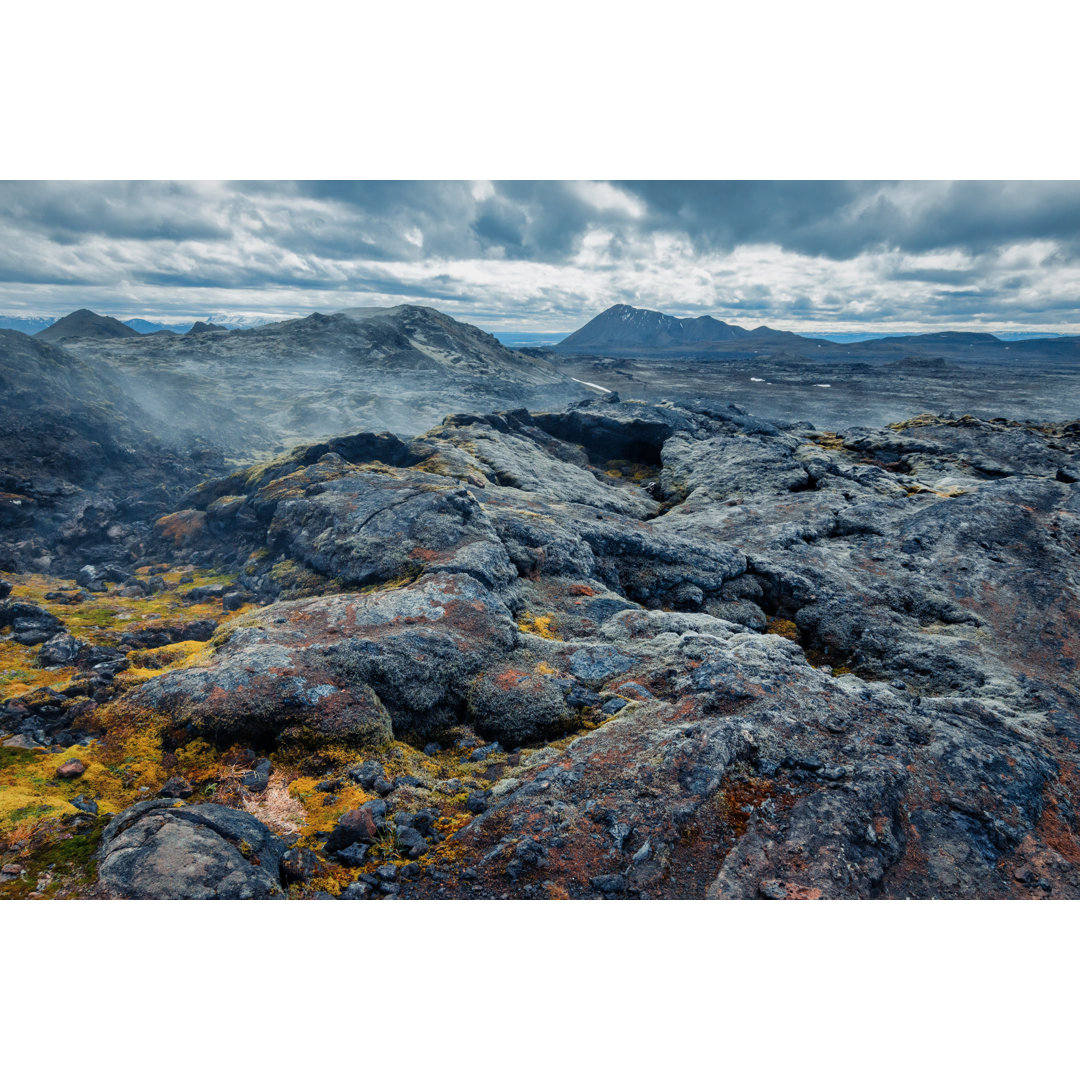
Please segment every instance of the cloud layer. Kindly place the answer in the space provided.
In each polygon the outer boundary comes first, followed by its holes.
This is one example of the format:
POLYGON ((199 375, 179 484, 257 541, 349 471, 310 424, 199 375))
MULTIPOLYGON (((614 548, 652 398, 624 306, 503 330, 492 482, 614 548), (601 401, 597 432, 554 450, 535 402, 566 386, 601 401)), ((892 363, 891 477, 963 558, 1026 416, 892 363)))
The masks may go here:
POLYGON ((220 183, 164 182, 9 182, 0 184, 0 313, 60 314, 82 305, 123 317, 229 312, 286 316, 367 304, 426 303, 490 329, 571 330, 614 302, 624 302, 680 314, 708 313, 743 324, 807 330, 976 326, 1080 332, 1080 182, 384 182, 259 182, 220 183))

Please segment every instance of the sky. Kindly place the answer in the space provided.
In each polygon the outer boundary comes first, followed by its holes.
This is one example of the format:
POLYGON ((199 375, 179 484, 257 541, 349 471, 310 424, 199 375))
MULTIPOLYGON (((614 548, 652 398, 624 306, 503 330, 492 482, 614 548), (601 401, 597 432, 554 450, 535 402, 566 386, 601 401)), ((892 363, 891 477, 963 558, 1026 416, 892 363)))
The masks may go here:
POLYGON ((364 305, 425 304, 492 331, 569 332, 614 303, 805 332, 899 332, 959 328, 1080 333, 1080 182, 669 181, 73 182, 0 182, 0 314, 57 316, 83 306, 114 317, 177 320, 211 314, 239 319, 288 317, 364 305))

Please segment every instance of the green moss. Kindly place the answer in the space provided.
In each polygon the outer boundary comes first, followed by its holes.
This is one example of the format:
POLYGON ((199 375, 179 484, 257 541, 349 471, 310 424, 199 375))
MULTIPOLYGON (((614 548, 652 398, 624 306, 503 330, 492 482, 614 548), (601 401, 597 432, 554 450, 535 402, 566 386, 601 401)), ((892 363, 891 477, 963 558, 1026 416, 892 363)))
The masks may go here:
MULTIPOLYGON (((12 597, 34 603, 61 619, 70 633, 93 644, 115 644, 120 634, 139 626, 146 620, 154 621, 176 619, 187 621, 211 619, 218 622, 227 616, 218 600, 189 603, 185 594, 192 588, 220 584, 230 584, 235 577, 222 572, 187 569, 193 580, 185 585, 145 596, 122 596, 117 586, 111 584, 105 593, 94 594, 93 599, 80 604, 69 604, 45 598, 49 592, 70 591, 70 581, 43 575, 7 575, 13 584, 12 597)), ((168 584, 176 586, 186 571, 178 567, 160 575, 168 584)), ((136 571, 136 577, 146 580, 150 577, 149 566, 136 571)), ((11 667, 0 656, 0 669, 11 667)))
POLYGON ((268 573, 271 579, 280 586, 282 599, 295 599, 319 595, 332 590, 330 579, 320 573, 289 559, 283 559, 273 565, 268 573))
POLYGON ((40 758, 40 752, 21 748, 5 747, 0 747, 0 772, 9 768, 28 765, 40 758))

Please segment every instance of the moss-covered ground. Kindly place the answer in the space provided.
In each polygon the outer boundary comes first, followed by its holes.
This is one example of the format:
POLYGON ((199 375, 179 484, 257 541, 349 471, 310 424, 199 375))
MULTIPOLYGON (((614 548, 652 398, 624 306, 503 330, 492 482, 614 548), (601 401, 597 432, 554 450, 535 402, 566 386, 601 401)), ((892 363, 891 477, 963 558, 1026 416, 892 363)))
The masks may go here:
MULTIPOLYGON (((163 743, 164 726, 158 718, 122 715, 109 704, 98 705, 90 725, 99 735, 87 744, 53 751, 0 746, 0 864, 21 866, 19 875, 0 874, 0 897, 77 895, 94 877, 83 872, 88 843, 101 829, 70 802, 83 795, 97 802, 100 822, 135 802, 155 795, 169 775, 184 774, 209 796, 219 775, 230 772, 226 753, 197 742, 167 753, 163 743), (64 781, 56 776, 57 766, 74 756, 87 766, 79 778, 64 781)), ((10 599, 32 603, 54 614, 77 639, 92 645, 118 646, 124 634, 170 623, 208 620, 221 624, 243 615, 247 608, 228 614, 218 599, 190 602, 185 594, 196 587, 232 583, 230 575, 186 566, 171 568, 145 566, 136 571, 137 578, 161 577, 167 588, 148 595, 125 595, 117 585, 79 600, 80 590, 69 580, 42 575, 4 575, 13 585, 10 599)), ((38 665, 39 647, 0 639, 0 704, 43 688, 63 692, 80 673, 73 667, 45 668, 38 665)), ((114 685, 119 693, 168 670, 199 663, 213 647, 207 642, 181 641, 158 648, 132 649, 127 654, 129 667, 115 676, 114 685)))
MULTIPOLYGON (((294 749, 269 752, 274 769, 267 791, 250 793, 239 780, 252 761, 253 748, 216 746, 178 731, 162 716, 133 712, 121 696, 93 706, 90 742, 62 749, 0 747, 0 867, 0 898, 65 898, 92 895, 97 873, 94 857, 107 818, 137 802, 156 797, 167 779, 180 776, 193 788, 188 802, 212 801, 240 808, 261 819, 275 834, 318 853, 342 814, 378 796, 347 779, 347 767, 372 757, 381 762, 389 780, 415 776, 421 783, 395 787, 392 811, 428 809, 438 814, 434 827, 441 838, 420 861, 421 865, 453 866, 455 834, 476 816, 466 808, 467 797, 515 774, 537 748, 511 753, 498 749, 477 762, 469 759, 476 740, 426 753, 402 740, 368 753, 327 746, 306 755, 294 749), (86 770, 75 779, 60 779, 56 769, 70 758, 80 759, 86 770), (96 802, 97 816, 80 811, 71 801, 81 796, 96 802), (336 781, 332 793, 318 788, 327 778, 336 781)), ((138 577, 160 576, 170 588, 143 596, 124 596, 116 585, 72 604, 64 600, 79 593, 70 583, 43 575, 13 575, 12 598, 38 604, 61 619, 70 633, 91 644, 118 646, 126 633, 168 623, 212 620, 219 625, 210 642, 182 641, 154 648, 130 648, 127 668, 116 675, 113 686, 121 693, 169 670, 201 664, 244 620, 249 608, 226 614, 219 600, 191 603, 183 595, 198 586, 232 583, 228 575, 181 567, 142 567, 138 577)), ((44 687, 62 691, 80 673, 73 668, 49 670, 37 666, 38 649, 0 640, 0 702, 44 687)), ((326 860, 313 881, 291 887, 290 896, 303 898, 321 890, 336 895, 352 881, 383 863, 406 864, 391 832, 372 847, 364 867, 348 867, 326 860)), ((553 616, 524 613, 521 630, 550 640, 556 637, 553 616)), ((575 728, 578 735, 604 719, 582 716, 575 728)), ((446 743, 472 734, 464 729, 447 734, 446 743)), ((389 582, 375 588, 392 588, 405 582, 389 582)), ((554 672, 545 663, 536 670, 554 672)))

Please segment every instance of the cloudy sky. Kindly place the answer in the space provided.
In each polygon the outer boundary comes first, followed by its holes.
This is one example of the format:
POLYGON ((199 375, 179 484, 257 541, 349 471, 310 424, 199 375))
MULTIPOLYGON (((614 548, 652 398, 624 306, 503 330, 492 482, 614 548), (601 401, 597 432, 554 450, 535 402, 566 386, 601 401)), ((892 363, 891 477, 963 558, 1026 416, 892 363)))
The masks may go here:
POLYGON ((0 184, 0 314, 56 316, 82 306, 120 317, 175 318, 208 314, 285 316, 371 304, 422 303, 492 330, 569 331, 616 302, 687 315, 706 313, 744 325, 811 331, 888 331, 969 327, 1080 333, 1080 182, 516 182, 416 182, 9 182, 0 184))

